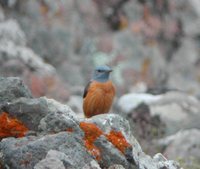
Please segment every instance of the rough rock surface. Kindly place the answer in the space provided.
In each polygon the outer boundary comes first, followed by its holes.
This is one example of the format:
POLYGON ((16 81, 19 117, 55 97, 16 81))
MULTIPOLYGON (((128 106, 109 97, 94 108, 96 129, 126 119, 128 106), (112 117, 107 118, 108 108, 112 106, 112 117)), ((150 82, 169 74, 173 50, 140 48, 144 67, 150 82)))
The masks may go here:
MULTIPOLYGON (((18 24, 15 20, 7 20, 9 21, 1 22, 0 25, 0 38, 1 36, 0 43, 0 50, 1 60, 0 60, 2 72, 6 68, 2 67, 7 65, 4 64, 6 62, 8 64, 15 60, 18 60, 22 62, 21 65, 27 66, 30 69, 36 70, 40 73, 51 72, 49 73, 54 73, 55 69, 51 66, 49 64, 45 64, 39 56, 34 53, 31 49, 26 47, 26 38, 24 33, 21 29, 18 24)), ((20 68, 19 65, 18 68, 20 68)))
POLYGON ((199 146, 200 131, 197 129, 191 129, 187 130, 181 131, 175 134, 159 140, 159 144, 166 148, 164 152, 164 155, 165 153, 166 157, 170 157, 171 159, 175 159, 175 158, 179 159, 183 159, 187 161, 190 161, 188 160, 193 158, 197 159, 200 159, 199 148, 200 144, 199 146))
POLYGON ((68 107, 69 105, 73 111, 80 115, 83 114, 82 104, 83 102, 83 97, 78 95, 71 95, 69 98, 69 99, 67 103, 68 107))
MULTIPOLYGON (((159 87, 161 89, 179 89, 200 98, 200 57, 199 53, 200 31, 200 16, 199 0, 152 0, 147 1, 143 0, 44 0, 37 1, 32 0, 0 0, 0 17, 0 76, 20 76, 29 87, 33 96, 39 97, 44 96, 55 98, 66 103, 73 87, 85 85, 90 78, 90 71, 98 64, 110 64, 114 69, 112 78, 117 87, 119 96, 140 86, 143 92, 149 91, 153 93, 151 89, 159 87), (108 27, 116 26, 114 31, 108 27), (62 81, 58 75, 62 76, 62 81), (53 66, 57 68, 56 72, 53 66)), ((28 94, 13 91, 8 89, 0 95, 1 105, 2 110, 9 110, 9 115, 15 117, 34 130, 36 138, 58 133, 62 131, 77 132, 80 137, 84 134, 79 127, 78 123, 84 120, 67 108, 62 110, 63 105, 45 98, 33 99, 28 94), (18 97, 28 97, 26 98, 14 99, 18 97), (5 104, 9 100, 10 106, 5 104)), ((135 116, 133 109, 141 102, 145 102, 153 116, 158 116, 167 125, 167 134, 174 133, 181 129, 199 128, 199 100, 182 93, 172 92, 160 90, 159 96, 147 95, 130 97, 119 105, 123 107, 122 115, 127 110, 132 113, 133 119, 140 119, 142 126, 147 117, 151 123, 151 116, 135 116)), ((176 164, 172 161, 168 161, 164 158, 156 156, 155 163, 152 163, 152 158, 141 155, 139 160, 137 153, 142 154, 141 146, 133 138, 126 121, 117 116, 103 116, 89 120, 96 124, 105 132, 119 127, 125 137, 137 147, 134 153, 135 160, 140 167, 152 168, 158 163, 157 167, 165 168, 169 165, 176 164)), ((70 98, 69 106, 78 114, 80 108, 80 99, 74 100, 70 98)), ((51 157, 45 154, 36 167, 42 166, 51 157)), ((83 166, 89 168, 93 166, 98 168, 97 162, 94 160, 83 166)), ((58 165, 62 166, 62 160, 58 158, 58 165)), ((103 148, 110 144, 106 140, 103 148)), ((144 153, 146 151, 140 141, 144 153)), ((111 149, 108 153, 112 154, 112 150, 119 151, 111 149)), ((100 142, 106 139, 101 137, 100 142)), ((47 151, 52 155, 51 150, 47 151)), ((0 159, 0 169, 2 164, 0 159)), ((134 138, 136 133, 134 130, 134 138)))
POLYGON ((167 127, 167 133, 170 134, 176 133, 178 131, 182 129, 194 128, 198 128, 200 127, 198 122, 199 116, 200 104, 198 99, 192 96, 190 96, 182 92, 169 92, 165 94, 164 94, 160 100, 151 104, 150 107, 152 116, 153 115, 159 115, 160 117, 165 123, 167 127))
POLYGON ((88 154, 82 142, 80 142, 80 138, 78 139, 75 134, 65 132, 61 132, 61 133, 51 135, 47 135, 42 137, 35 137, 33 136, 27 137, 20 139, 16 139, 10 138, 2 140, 1 145, 1 149, 3 153, 3 157, 5 162, 9 167, 19 169, 32 168, 47 155, 48 156, 46 157, 51 156, 46 153, 50 150, 56 150, 62 152, 57 154, 53 156, 55 156, 62 161, 65 168, 74 168, 83 167, 84 165, 92 160, 91 156, 88 154))
POLYGON ((38 97, 41 96, 48 95, 62 100, 66 100, 68 93, 66 86, 63 85, 62 82, 58 76, 54 67, 49 64, 45 63, 33 50, 26 46, 27 42, 25 34, 21 29, 17 21, 13 19, 11 19, 0 22, 0 75, 8 77, 9 76, 17 76, 22 78, 31 91, 33 95, 38 97), (60 88, 60 93, 59 91, 60 88))
MULTIPOLYGON (((167 166, 170 169, 178 169, 179 165, 174 161, 169 161, 160 155, 161 157, 157 155, 152 158, 144 153, 137 141, 131 133, 129 123, 124 119, 118 115, 110 114, 97 115, 89 119, 82 119, 77 117, 68 106, 62 104, 51 99, 41 98, 36 99, 34 98, 16 98, 16 99, 4 105, 3 109, 12 117, 14 117, 20 121, 31 130, 35 132, 33 137, 30 133, 21 138, 8 137, 1 140, 0 145, 0 164, 5 167, 20 169, 26 169, 33 168, 37 169, 56 166, 61 168, 88 168, 93 167, 98 169, 104 167, 110 168, 109 167, 117 164, 121 165, 125 168, 152 169, 159 169, 167 166), (94 146, 100 150, 100 158, 96 160, 91 152, 91 147, 88 147, 90 139, 96 136, 89 132, 95 132, 95 130, 87 131, 87 125, 86 127, 86 131, 81 127, 80 123, 88 124, 93 124, 97 130, 101 133, 94 141, 94 146), (125 143, 119 142, 125 145, 129 145, 128 146, 124 153, 118 146, 118 141, 123 141, 119 139, 123 139, 125 143), (114 135, 109 139, 108 134, 112 131, 119 132, 120 135, 114 135), (118 138, 118 140, 112 140, 113 136, 118 138), (89 136, 88 140, 84 137, 89 136)), ((12 128, 7 129, 12 131, 12 128)))
POLYGON ((185 93, 186 92, 174 91, 169 91, 167 92, 159 95, 155 95, 143 93, 139 93, 127 94, 119 98, 118 105, 120 110, 127 116, 130 112, 134 112, 134 109, 142 103, 144 103, 148 105, 150 110, 151 116, 159 116, 161 120, 165 123, 167 128, 166 132, 167 134, 171 134, 175 133, 179 130, 182 129, 186 129, 195 127, 199 128, 200 127, 198 122, 199 116, 200 105, 199 100, 195 97, 191 95, 191 96, 185 93))
POLYGON ((146 103, 146 104, 158 101, 158 100, 162 97, 158 95, 156 96, 151 94, 141 93, 128 93, 130 94, 126 94, 120 97, 118 101, 118 106, 119 110, 127 114, 129 113, 140 104, 142 103, 146 103))
POLYGON ((25 86, 23 82, 20 78, 15 77, 3 78, 5 77, 0 77, 0 105, 1 105, 6 102, 12 101, 17 98, 21 97, 25 97, 30 98, 32 97, 31 93, 28 89, 27 86, 25 86))
MULTIPOLYGON (((102 154, 101 153, 102 158, 100 162, 100 164, 102 167, 103 168, 107 168, 112 165, 116 164, 120 164, 124 166, 125 168, 129 168, 131 167, 127 160, 125 156, 108 141, 107 140, 105 137, 102 136, 95 141, 95 145, 100 149, 102 154)), ((132 167, 133 169, 133 166, 132 167)))
POLYGON ((53 132, 57 132, 65 130, 65 129, 73 127, 74 130, 77 126, 76 122, 78 121, 76 117, 74 112, 66 105, 63 105, 56 101, 52 99, 47 99, 46 97, 42 97, 40 98, 35 98, 31 99, 27 98, 20 98, 6 104, 2 106, 2 109, 23 122, 30 130, 38 131, 53 132))

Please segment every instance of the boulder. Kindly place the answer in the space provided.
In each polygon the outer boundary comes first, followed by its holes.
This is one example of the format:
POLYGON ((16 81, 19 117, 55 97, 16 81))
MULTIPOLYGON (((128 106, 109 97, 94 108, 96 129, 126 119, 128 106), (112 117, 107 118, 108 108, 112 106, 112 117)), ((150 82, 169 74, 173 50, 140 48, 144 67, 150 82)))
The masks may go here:
MULTIPOLYGON (((179 169, 180 167, 178 163, 174 161, 170 161, 166 159, 163 155, 159 154, 156 154, 153 158, 143 152, 141 147, 137 140, 135 138, 130 132, 130 127, 128 121, 124 119, 118 115, 112 114, 107 114, 109 115, 102 114, 104 115, 99 115, 95 116, 90 119, 86 120, 86 122, 97 124, 101 129, 107 133, 113 129, 116 130, 121 131, 124 135, 124 136, 127 140, 132 146, 132 150, 129 152, 125 153, 126 160, 129 161, 129 166, 132 165, 131 167, 133 168, 135 167, 139 169, 146 169, 144 168, 153 169, 160 169, 165 167, 171 169, 179 169)), ((100 137, 100 140, 97 140, 97 144, 96 142, 95 145, 99 145, 104 147, 104 148, 109 146, 110 147, 104 137, 100 137)), ((127 167, 124 163, 125 162, 122 163, 125 168, 127 168, 127 167)), ((112 153, 112 149, 109 149, 110 153, 112 153)), ((103 158, 106 158, 106 154, 105 157, 103 158)))
POLYGON ((8 77, 9 76, 14 76, 21 77, 29 88, 34 96, 38 97, 46 95, 52 97, 56 98, 59 100, 67 100, 68 94, 67 85, 64 85, 62 81, 58 76, 54 67, 49 64, 44 62, 33 50, 26 46, 27 42, 25 34, 21 29, 17 21, 12 19, 4 21, 0 23, 0 75, 8 77))
POLYGON ((20 78, 16 77, 7 77, 9 78, 0 77, 0 105, 2 105, 4 103, 12 101, 20 97, 32 98, 31 92, 28 90, 27 86, 25 86, 23 82, 20 78))
POLYGON ((59 151, 53 150, 49 150, 45 158, 46 159, 44 159, 37 163, 34 167, 34 169, 40 169, 47 168, 52 169, 56 168, 61 169, 65 169, 65 167, 63 163, 64 159, 65 157, 66 159, 66 155, 63 153, 59 151))
POLYGON ((169 86, 169 88, 177 89, 181 91, 187 92, 187 93, 195 95, 199 95, 200 91, 198 76, 199 78, 199 69, 198 65, 199 55, 198 49, 197 42, 191 38, 183 38, 181 47, 175 52, 171 61, 168 66, 167 72, 169 74, 167 82, 167 86, 169 86))
POLYGON ((199 119, 200 118, 199 114, 200 106, 199 100, 195 97, 184 92, 178 91, 169 91, 163 94, 155 95, 143 93, 136 93, 126 94, 120 98, 119 99, 117 104, 122 113, 120 113, 126 117, 132 112, 132 119, 135 115, 134 114, 134 109, 135 109, 142 103, 144 103, 149 107, 151 116, 158 116, 166 125, 166 134, 171 134, 175 133, 179 130, 182 129, 186 129, 195 127, 199 128, 198 118, 199 119))
POLYGON ((139 104, 143 103, 147 104, 155 102, 156 102, 162 97, 159 95, 154 95, 146 93, 128 93, 130 94, 126 94, 120 97, 118 101, 117 105, 120 111, 122 111, 122 112, 127 114, 129 113, 136 108, 139 104))
POLYGON ((151 114, 160 116, 160 117, 165 123, 167 128, 166 133, 167 134, 172 134, 177 132, 178 130, 191 128, 195 127, 199 127, 198 119, 200 118, 199 114, 200 106, 199 100, 198 100, 194 97, 182 92, 173 92, 173 91, 167 93, 163 95, 162 96, 158 101, 151 104, 150 105, 151 114))
POLYGON ((32 99, 26 98, 19 98, 12 102, 10 102, 4 105, 2 109, 7 112, 12 116, 15 117, 20 120, 23 124, 29 128, 29 130, 44 132, 48 133, 49 132, 57 132, 67 130, 67 128, 71 128, 76 129, 78 120, 73 111, 66 105, 64 105, 52 99, 47 99, 46 97, 42 97, 40 98, 36 98, 32 99))
POLYGON ((193 159, 200 159, 199 146, 200 148, 199 141, 200 137, 200 133, 199 129, 190 129, 186 130, 180 131, 175 134, 169 136, 159 140, 158 143, 165 148, 164 152, 165 156, 171 159, 181 159, 188 162, 189 161, 193 159))
MULTIPOLYGON (((87 168, 94 165, 97 169, 99 168, 98 163, 102 169, 102 167, 109 167, 116 164, 121 165, 125 168, 152 169, 160 169, 167 166, 170 169, 179 169, 179 165, 174 161, 169 161, 161 155, 157 155, 153 158, 145 154, 142 150, 139 144, 130 131, 130 128, 128 122, 118 115, 110 115, 104 114, 102 115, 98 115, 89 120, 79 119, 81 121, 78 126, 72 125, 70 130, 67 129, 63 132, 53 133, 43 132, 36 136, 26 136, 22 138, 5 138, 0 143, 1 154, 0 159, 2 165, 12 168, 21 169, 26 168, 26 169, 35 167, 35 169, 39 169, 43 167, 57 166, 61 168, 65 167, 66 168, 87 168), (77 131, 76 127, 81 127, 77 131), (91 138, 95 142, 91 143, 91 138), (86 128, 83 127, 82 123, 84 124, 86 128), (99 157, 95 156, 96 152, 99 157), (95 134, 100 133, 100 136, 95 134)), ((51 104, 54 109, 58 109, 57 104, 51 104)), ((67 118, 58 118, 61 122, 65 120, 68 121, 67 118)), ((68 113, 65 117, 72 118, 72 114, 68 113)), ((59 105, 59 108, 63 108, 64 106, 59 105)), ((57 124, 55 124, 55 128, 57 128, 57 124)))
POLYGON ((5 43, 9 41, 13 42, 16 46, 25 46, 26 42, 26 38, 24 33, 21 29, 19 25, 16 20, 10 19, 8 20, 6 20, 0 23, 0 39, 1 43, 3 42, 5 43))
POLYGON ((96 140, 94 144, 100 149, 101 153, 102 160, 101 158, 100 162, 100 166, 103 168, 107 168, 112 165, 116 164, 120 164, 126 168, 130 168, 131 167, 126 158, 119 150, 114 147, 114 145, 107 140, 104 136, 102 136, 96 140))
POLYGON ((71 95, 69 98, 68 102, 67 103, 68 106, 72 108, 71 109, 79 115, 81 115, 79 116, 83 115, 83 107, 82 109, 83 101, 83 97, 78 95, 71 95))
POLYGON ((35 167, 36 169, 42 166, 46 166, 51 165, 43 161, 48 161, 53 158, 55 160, 50 162, 55 166, 57 165, 61 167, 68 168, 74 169, 75 168, 84 167, 88 163, 93 160, 84 147, 83 143, 80 140, 80 138, 77 138, 76 134, 65 132, 61 132, 61 133, 39 137, 29 136, 31 137, 25 137, 21 139, 17 139, 11 138, 3 139, 0 144, 1 151, 3 152, 3 160, 5 164, 11 168, 22 169, 26 169, 35 167))

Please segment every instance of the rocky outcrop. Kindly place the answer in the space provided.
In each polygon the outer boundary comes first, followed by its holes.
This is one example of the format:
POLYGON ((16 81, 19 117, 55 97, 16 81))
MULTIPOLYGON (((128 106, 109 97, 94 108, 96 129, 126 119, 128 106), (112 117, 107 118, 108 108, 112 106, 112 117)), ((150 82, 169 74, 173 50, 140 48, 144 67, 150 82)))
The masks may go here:
POLYGON ((44 95, 49 96, 53 96, 58 98, 66 100, 68 96, 68 92, 66 87, 62 83, 62 82, 58 76, 54 67, 44 62, 33 50, 26 46, 27 42, 25 34, 21 29, 17 21, 13 19, 7 19, 9 20, 4 20, 0 22, 0 76, 17 76, 22 78, 31 91, 33 95, 38 97, 44 95), (63 92, 59 92, 59 88, 63 92))
POLYGON ((7 78, 0 77, 0 105, 2 105, 4 103, 12 101, 20 97, 32 98, 30 97, 32 97, 31 93, 27 87, 27 86, 24 85, 23 81, 19 78, 15 77, 11 77, 7 78))
POLYGON ((155 95, 144 93, 134 93, 125 95, 120 98, 118 102, 119 109, 127 116, 137 108, 141 103, 145 103, 149 108, 151 116, 158 116, 166 125, 166 131, 167 135, 176 133, 178 131, 182 129, 194 128, 198 128, 199 127, 199 123, 197 122, 199 118, 199 113, 200 107, 199 100, 193 96, 191 96, 183 92, 177 91, 169 91, 167 92, 159 95, 155 95))
MULTIPOLYGON (((113 167, 117 164, 121 165, 125 168, 152 169, 159 169, 166 167, 169 169, 179 169, 179 164, 173 161, 169 161, 161 155, 156 155, 152 158, 144 153, 137 141, 131 133, 129 123, 124 119, 118 115, 111 114, 95 116, 89 119, 84 119, 77 117, 73 111, 69 107, 51 99, 44 98, 36 98, 22 97, 15 98, 4 103, 0 114, 2 115, 4 110, 7 114, 7 119, 0 119, 8 122, 17 121, 27 127, 28 131, 25 135, 11 135, 22 138, 9 137, 5 138, 2 135, 0 145, 0 162, 3 167, 26 169, 31 168, 38 169, 47 167, 51 168, 55 166, 59 168, 89 168, 93 166, 94 168, 113 167)), ((1 122, 0 127, 4 127, 8 132, 13 132, 17 129, 9 126, 2 126, 5 124, 1 122)), ((15 123, 15 128, 19 124, 15 123)))
POLYGON ((200 164, 199 158, 200 160, 199 145, 199 141, 200 133, 199 129, 195 128, 191 129, 185 130, 180 131, 175 134, 168 136, 157 141, 157 145, 158 144, 162 147, 164 155, 172 159, 177 159, 180 163, 183 168, 198 168, 200 164))
POLYGON ((190 159, 194 158, 194 160, 200 159, 199 148, 199 141, 200 133, 199 129, 188 129, 190 130, 186 130, 178 132, 175 134, 159 140, 158 143, 164 147, 166 147, 165 151, 164 149, 164 154, 172 159, 176 159, 175 158, 184 160, 188 163, 190 159))

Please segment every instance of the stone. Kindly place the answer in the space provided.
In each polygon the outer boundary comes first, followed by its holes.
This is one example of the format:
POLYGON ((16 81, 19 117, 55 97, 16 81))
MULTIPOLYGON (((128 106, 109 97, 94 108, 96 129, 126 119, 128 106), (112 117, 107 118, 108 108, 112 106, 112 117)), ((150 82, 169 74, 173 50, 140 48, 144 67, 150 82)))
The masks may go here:
MULTIPOLYGON (((169 135, 174 133, 181 129, 185 129, 190 128, 199 127, 198 119, 200 118, 199 114, 200 104, 198 99, 193 96, 181 91, 169 90, 162 94, 156 95, 149 94, 143 93, 134 93, 126 94, 119 98, 117 105, 119 109, 122 113, 121 113, 124 117, 128 117, 130 120, 130 113, 133 118, 133 119, 137 120, 136 114, 134 114, 134 109, 142 103, 144 103, 149 107, 150 111, 150 115, 152 118, 157 116, 165 125, 165 134, 169 135)), ((144 117, 147 118, 147 116, 144 117)))
POLYGON ((20 28, 19 24, 15 21, 17 20, 10 19, 8 20, 6 20, 0 23, 0 39, 1 43, 5 43, 9 41, 13 42, 16 46, 25 46, 26 42, 26 38, 24 33, 20 28))
POLYGON ((116 164, 111 166, 107 169, 125 169, 122 165, 118 165, 116 164))
POLYGON ((112 165, 115 164, 120 164, 124 166, 125 168, 129 168, 129 164, 130 165, 123 154, 117 149, 109 142, 107 140, 104 136, 99 137, 95 142, 95 145, 99 148, 101 153, 100 166, 103 168, 107 168, 112 165))
POLYGON ((55 159, 55 161, 50 161, 55 165, 59 165, 63 167, 72 169, 75 168, 84 167, 88 163, 93 160, 84 147, 83 143, 80 140, 76 135, 66 132, 61 132, 61 133, 39 137, 32 136, 19 139, 9 138, 4 139, 0 142, 0 146, 3 156, 4 162, 7 166, 11 168, 22 169, 33 168, 35 165, 35 168, 49 165, 44 163, 45 160, 55 159))
POLYGON ((72 108, 71 109, 75 112, 80 115, 82 114, 83 116, 83 107, 82 109, 83 101, 83 97, 76 95, 71 95, 69 98, 68 102, 67 103, 68 106, 72 108))
POLYGON ((127 139, 131 135, 130 128, 128 121, 120 116, 116 114, 99 114, 101 115, 92 116, 94 117, 84 120, 87 122, 93 123, 95 124, 102 130, 106 133, 108 133, 112 130, 121 131, 127 139))
POLYGON ((101 169, 98 163, 94 160, 93 160, 88 164, 87 164, 82 168, 85 169, 101 169))
MULTIPOLYGON (((51 65, 44 63, 42 59, 37 55, 29 48, 22 46, 17 46, 11 41, 6 41, 6 43, 1 43, 0 48, 0 60, 2 72, 1 74, 5 73, 6 76, 6 72, 3 71, 6 66, 10 66, 9 65, 5 65, 2 63, 6 63, 17 60, 20 60, 23 66, 24 65, 28 71, 37 71, 44 75, 45 73, 50 75, 55 74, 55 70, 51 65)), ((17 65, 14 66, 17 68, 17 65)), ((23 68, 22 66, 21 70, 23 68)), ((22 72, 24 72, 23 70, 22 72)))
POLYGON ((61 160, 60 158, 59 160, 59 156, 65 156, 65 154, 55 150, 50 150, 47 154, 46 158, 37 163, 34 167, 34 169, 42 169, 46 168, 51 169, 65 169, 65 167, 62 161, 61 160))
POLYGON ((31 98, 32 96, 30 92, 27 87, 26 87, 21 79, 17 77, 7 77, 9 78, 0 77, 0 105, 2 105, 4 103, 12 101, 15 99, 22 97, 31 98))
POLYGON ((146 103, 146 104, 158 101, 161 97, 162 96, 149 94, 143 93, 128 93, 130 94, 126 94, 119 98, 119 99, 117 104, 119 108, 122 112, 127 114, 129 113, 140 104, 142 103, 146 103))
POLYGON ((199 123, 197 122, 200 117, 198 111, 199 113, 200 106, 199 102, 196 98, 185 93, 181 92, 172 91, 162 95, 160 99, 156 102, 149 104, 151 113, 151 115, 156 115, 160 116, 161 120, 165 122, 166 126, 166 133, 167 135, 175 133, 179 130, 181 129, 185 129, 197 127, 199 126, 199 123))
MULTIPOLYGON (((152 158, 148 155, 144 153, 140 145, 133 135, 130 132, 130 127, 128 121, 127 121, 118 115, 112 114, 104 114, 100 115, 94 116, 91 118, 84 121, 94 123, 98 126, 105 132, 107 133, 112 129, 117 130, 122 132, 127 140, 132 146, 132 151, 127 154, 125 154, 126 159, 123 163, 122 157, 118 162, 122 160, 123 164, 128 160, 129 162, 127 167, 131 167, 133 168, 135 167, 139 169, 147 169, 145 168, 152 169, 159 169, 163 167, 167 167, 170 169, 178 169, 180 168, 178 163, 174 161, 170 161, 166 159, 166 158, 162 156, 162 158, 157 155, 156 154, 154 158, 152 158)), ((95 145, 99 146, 106 151, 110 151, 107 153, 111 153, 116 150, 111 149, 112 145, 104 138, 106 137, 99 137, 101 138, 97 139, 95 145), (109 150, 105 147, 110 147, 109 150)), ((114 165, 114 164, 111 159, 117 157, 110 157, 109 162, 114 165)), ((103 157, 106 162, 107 155, 106 157, 106 153, 103 157)), ((108 163, 103 163, 103 165, 104 165, 108 163)), ((120 157, 118 153, 118 158, 120 157)), ((126 167, 126 162, 125 164, 125 169, 126 167)), ((115 164, 119 164, 120 163, 115 163, 115 164)))
POLYGON ((2 8, 0 8, 0 22, 2 22, 5 18, 5 16, 2 8))
POLYGON ((199 18, 200 16, 200 7, 199 9, 200 2, 197 0, 191 0, 190 2, 191 8, 192 6, 194 10, 198 16, 199 18))
POLYGON ((180 131, 175 134, 169 136, 159 140, 159 142, 158 143, 162 146, 167 148, 164 151, 165 156, 171 159, 182 159, 186 161, 188 161, 192 159, 192 158, 199 159, 200 159, 199 146, 200 148, 199 141, 200 135, 200 131, 197 129, 190 129, 186 130, 180 131))
MULTIPOLYGON (((0 159, 3 165, 16 168, 16 169, 31 168, 35 167, 35 169, 50 165, 55 166, 57 165, 61 167, 69 168, 86 167, 94 166, 98 169, 99 166, 93 162, 93 157, 89 153, 86 148, 84 144, 83 133, 79 130, 76 131, 74 126, 72 126, 72 130, 49 135, 48 132, 43 132, 43 134, 38 136, 26 136, 22 138, 14 139, 16 138, 7 138, 3 139, 0 143, 0 147, 2 155, 0 159)), ((169 169, 178 169, 179 165, 172 161, 167 161, 164 157, 156 156, 152 158, 144 153, 141 148, 138 142, 130 132, 130 127, 127 121, 118 115, 106 114, 102 114, 95 118, 86 120, 85 121, 93 123, 92 121, 104 131, 115 130, 121 131, 127 141, 132 147, 129 152, 125 152, 125 155, 117 149, 114 144, 107 140, 106 133, 95 140, 94 144, 101 150, 101 157, 99 163, 101 167, 109 167, 112 165, 119 164, 126 168, 151 169, 159 169, 162 167, 170 166, 169 169)), ((54 101, 50 100, 49 102, 54 102, 48 104, 53 107, 57 110, 59 108, 64 109, 66 108, 61 107, 60 104, 54 101)), ((61 124, 63 119, 59 118, 57 120, 61 120, 61 124)), ((49 110, 53 111, 53 108, 49 110)))
POLYGON ((162 120, 161 119, 159 115, 151 115, 150 108, 147 104, 143 103, 139 104, 134 110, 129 113, 126 117, 128 120, 130 124, 131 130, 134 131, 134 135, 138 140, 140 143, 141 147, 142 147, 144 152, 146 152, 152 155, 156 153, 157 153, 158 147, 154 142, 155 139, 158 139, 163 137, 164 135, 165 137, 166 127, 165 122, 162 120))
POLYGON ((52 99, 47 99, 46 97, 43 97, 39 98, 30 99, 26 98, 21 98, 3 105, 3 110, 7 112, 11 115, 22 121, 24 125, 29 128, 29 130, 39 131, 46 132, 56 132, 66 130, 73 127, 73 129, 77 128, 78 130, 77 123, 78 121, 73 111, 66 105, 64 105, 52 99))
POLYGON ((170 88, 175 89, 189 93, 189 94, 198 95, 200 92, 198 77, 199 72, 198 65, 199 55, 197 43, 193 40, 189 38, 185 38, 182 40, 182 44, 180 48, 175 52, 170 64, 169 65, 167 70, 169 75, 167 82, 167 86, 170 88))

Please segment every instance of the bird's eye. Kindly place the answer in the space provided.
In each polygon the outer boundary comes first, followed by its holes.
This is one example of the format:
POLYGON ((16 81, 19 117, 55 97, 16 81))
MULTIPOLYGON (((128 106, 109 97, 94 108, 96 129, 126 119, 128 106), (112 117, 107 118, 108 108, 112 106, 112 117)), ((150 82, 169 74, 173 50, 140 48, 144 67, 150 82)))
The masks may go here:
POLYGON ((100 70, 97 70, 98 73, 99 71, 99 73, 104 71, 100 70))

